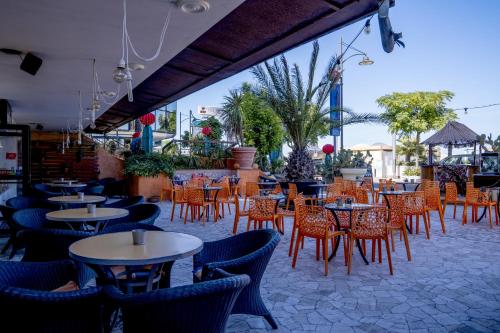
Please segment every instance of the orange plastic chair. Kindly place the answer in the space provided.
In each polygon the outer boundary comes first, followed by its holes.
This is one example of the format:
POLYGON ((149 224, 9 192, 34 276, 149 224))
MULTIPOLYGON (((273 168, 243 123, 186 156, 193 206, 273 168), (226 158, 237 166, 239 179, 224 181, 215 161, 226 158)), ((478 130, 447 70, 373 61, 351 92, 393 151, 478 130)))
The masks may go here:
POLYGON ((356 194, 356 200, 355 200, 357 203, 368 204, 369 202, 368 190, 364 188, 357 188, 356 191, 355 196, 356 194))
POLYGON ((247 209, 246 208, 247 199, 254 196, 259 195, 259 188, 257 182, 247 182, 245 188, 245 196, 244 200, 243 209, 247 209))
POLYGON ((391 253, 389 246, 389 230, 386 222, 387 214, 387 207, 377 206, 369 210, 353 210, 352 223, 352 227, 349 235, 348 274, 350 274, 352 269, 352 256, 354 249, 354 244, 356 240, 372 240, 372 261, 374 261, 375 253, 375 241, 378 241, 379 261, 380 263, 382 259, 381 251, 381 241, 384 240, 386 248, 388 265, 389 265, 390 274, 393 275, 393 271, 391 253))
POLYGON ((427 217, 425 206, 426 203, 425 198, 425 193, 423 191, 419 191, 410 193, 405 196, 405 218, 408 223, 409 221, 410 229, 411 233, 413 229, 413 216, 416 220, 416 234, 419 234, 420 221, 420 217, 424 218, 423 219, 424 225, 427 239, 430 239, 429 224, 427 217))
POLYGON ((183 186, 179 185, 175 185, 173 190, 172 197, 171 218, 171 222, 173 222, 174 214, 176 205, 181 204, 179 217, 182 218, 183 209, 185 204, 187 204, 186 194, 183 186))
POLYGON ((497 226, 499 224, 497 211, 497 202, 490 199, 491 195, 489 191, 483 192, 480 191, 478 195, 478 199, 479 199, 477 202, 473 203, 473 208, 476 212, 476 218, 478 214, 478 211, 477 213, 479 207, 484 207, 488 209, 490 228, 494 227, 493 226, 492 221, 493 212, 495 216, 495 222, 497 226))
POLYGON ((430 212, 434 211, 438 212, 442 230, 443 234, 447 233, 444 221, 443 210, 440 195, 440 190, 439 186, 435 186, 431 184, 431 185, 424 189, 426 203, 426 207, 427 219, 430 229, 431 225, 430 212))
POLYGON ((247 231, 249 231, 252 221, 255 229, 259 228, 260 230, 263 226, 263 222, 271 222, 273 225, 273 229, 277 228, 279 232, 282 231, 282 226, 280 225, 280 221, 276 211, 276 201, 272 199, 265 197, 255 196, 250 199, 250 203, 248 213, 247 231))
POLYGON ((453 182, 449 182, 445 184, 445 197, 443 205, 443 216, 444 214, 448 204, 453 204, 454 206, 453 215, 453 219, 457 218, 456 217, 456 208, 457 204, 464 204, 464 200, 463 199, 459 199, 458 195, 457 184, 453 182))
MULTIPOLYGON (((341 231, 335 230, 335 223, 331 212, 321 207, 316 206, 314 212, 311 212, 311 208, 305 205, 305 203, 297 200, 294 204, 297 211, 297 239, 295 243, 295 248, 292 263, 292 267, 295 268, 296 266, 299 248, 305 237, 313 238, 316 239, 316 259, 319 260, 320 255, 320 243, 322 243, 323 257, 324 262, 325 276, 328 276, 328 261, 329 255, 328 242, 330 242, 333 250, 335 247, 336 236, 345 236, 345 232, 341 231)), ((344 256, 348 257, 344 246, 344 256)))
POLYGON ((389 210, 388 229, 391 236, 392 246, 392 250, 395 251, 394 236, 394 232, 398 232, 402 235, 405 245, 407 256, 408 261, 412 261, 411 253, 405 221, 405 208, 406 198, 404 197, 408 194, 404 194, 400 195, 389 195, 386 197, 389 202, 389 210))
POLYGON ((472 215, 472 223, 476 221, 477 217, 476 215, 477 211, 474 208, 474 204, 478 202, 479 200, 479 189, 474 188, 473 185, 471 185, 467 184, 466 191, 466 196, 465 198, 462 219, 462 225, 463 225, 467 224, 468 216, 468 209, 469 205, 472 209, 471 211, 472 215))
POLYGON ((331 183, 333 184, 328 184, 327 189, 326 197, 337 196, 342 195, 343 193, 343 183, 331 183))
POLYGON ((297 196, 298 195, 297 188, 296 184, 292 183, 288 183, 288 194, 287 198, 286 205, 285 209, 288 210, 289 208, 290 202, 293 202, 297 196))
POLYGON ((203 223, 206 222, 209 211, 210 206, 214 207, 215 205, 213 203, 205 201, 205 194, 203 188, 191 187, 186 187, 186 194, 187 202, 184 220, 185 225, 187 221, 188 209, 190 209, 191 222, 194 222, 193 217, 199 220, 203 214, 203 223))
POLYGON ((160 201, 166 200, 171 201, 172 201, 173 191, 173 184, 172 180, 168 177, 164 177, 166 178, 162 181, 162 188, 160 194, 160 201))
POLYGON ((236 234, 238 229, 239 222, 241 217, 248 216, 249 213, 248 210, 244 210, 240 209, 239 197, 237 192, 234 193, 234 194, 235 214, 233 228, 233 234, 236 234))

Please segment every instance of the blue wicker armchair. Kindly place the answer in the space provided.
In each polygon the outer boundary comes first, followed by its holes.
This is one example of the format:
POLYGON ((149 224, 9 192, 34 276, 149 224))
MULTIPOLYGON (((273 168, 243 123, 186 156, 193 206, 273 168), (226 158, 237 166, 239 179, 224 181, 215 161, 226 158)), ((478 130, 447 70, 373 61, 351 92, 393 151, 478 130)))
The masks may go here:
POLYGON ((19 196, 8 199, 6 202, 6 206, 13 208, 17 210, 31 208, 48 208, 49 206, 47 202, 43 199, 38 197, 24 196, 19 196))
POLYGON ((227 277, 201 283, 157 290, 145 293, 127 295, 120 292, 115 286, 105 286, 105 292, 115 305, 121 307, 123 318, 123 333, 173 332, 192 333, 219 333, 225 331, 225 327, 233 306, 239 294, 250 282, 250 278, 245 275, 227 277))
MULTIPOLYGON (((22 262, 43 262, 63 260, 69 260, 69 248, 71 244, 79 240, 93 235, 93 233, 85 231, 80 231, 56 229, 28 229, 18 232, 19 242, 25 246, 25 250, 22 262)), ((96 277, 94 271, 84 264, 80 262, 75 262, 78 273, 78 281, 80 285, 86 285, 92 279, 96 277)))
POLYGON ((201 280, 194 276, 194 283, 212 278, 211 275, 215 269, 221 269, 233 274, 246 274, 250 276, 251 280, 250 285, 245 288, 237 300, 232 312, 234 314, 248 314, 262 316, 266 319, 273 329, 277 329, 277 325, 270 312, 263 303, 260 292, 260 284, 263 274, 272 255, 280 239, 278 233, 272 230, 257 230, 244 233, 231 237, 217 241, 204 243, 203 250, 194 256, 194 272, 201 270, 201 280))
POLYGON ((0 262, 0 320, 2 332, 16 332, 25 333, 29 332, 46 333, 75 333, 102 332, 104 322, 103 317, 103 294, 100 288, 91 288, 65 292, 51 292, 50 290, 63 286, 68 282, 76 280, 75 267, 71 261, 60 261, 59 262, 37 263, 11 262, 0 262))
POLYGON ((100 185, 97 185, 93 186, 89 186, 84 189, 83 192, 88 195, 99 195, 103 194, 104 188, 104 186, 100 185))
POLYGON ((16 225, 12 220, 12 216, 16 210, 14 208, 2 205, 0 205, 0 212, 2 216, 4 223, 8 225, 9 238, 7 242, 1 250, 1 254, 3 254, 10 248, 12 249, 9 257, 10 259, 14 256, 15 252, 15 245, 17 241, 17 233, 18 229, 16 225))
POLYGON ((103 207, 114 208, 127 208, 132 206, 135 205, 144 203, 144 197, 142 196, 135 196, 131 197, 115 201, 116 202, 108 203, 104 204, 103 207))
POLYGON ((45 198, 55 196, 59 196, 63 194, 63 192, 52 187, 46 184, 38 183, 39 184, 34 184, 33 187, 37 194, 41 197, 45 198))
POLYGON ((153 225, 155 221, 159 217, 161 210, 157 205, 153 204, 140 204, 138 205, 134 205, 126 208, 129 212, 128 216, 121 218, 112 220, 107 223, 107 225, 114 225, 128 223, 134 223, 149 224, 153 225))
POLYGON ((45 227, 50 222, 45 218, 46 213, 52 211, 51 209, 39 208, 29 208, 25 209, 21 209, 15 212, 12 216, 14 223, 18 226, 19 230, 24 229, 39 229, 45 227))

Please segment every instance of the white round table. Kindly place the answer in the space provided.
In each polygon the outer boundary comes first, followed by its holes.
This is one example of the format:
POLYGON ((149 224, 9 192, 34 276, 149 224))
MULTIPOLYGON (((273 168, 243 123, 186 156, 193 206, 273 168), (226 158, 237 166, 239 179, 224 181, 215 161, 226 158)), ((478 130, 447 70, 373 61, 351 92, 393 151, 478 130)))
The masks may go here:
POLYGON ((80 199, 77 195, 73 195, 71 196, 59 196, 51 197, 47 199, 48 201, 63 204, 88 204, 104 202, 107 198, 103 196, 91 195, 84 195, 84 199, 80 199))
MULTIPOLYGON (((127 269, 135 267, 143 267, 147 265, 152 265, 148 270, 148 274, 156 275, 162 270, 164 277, 162 287, 170 287, 170 272, 175 260, 190 257, 202 250, 203 246, 203 241, 197 237, 187 234, 174 232, 154 231, 145 231, 144 240, 144 245, 133 245, 132 231, 97 235, 80 240, 72 244, 69 249, 69 253, 72 258, 88 265, 96 271, 100 279, 100 283, 116 283, 115 277, 111 270, 111 266, 124 265, 127 269)), ((147 290, 151 290, 153 278, 148 278, 147 290)))
POLYGON ((71 229, 85 229, 87 222, 98 222, 94 229, 101 230, 101 225, 110 220, 127 216, 129 213, 127 209, 111 208, 97 208, 94 214, 88 213, 87 207, 81 208, 66 209, 50 212, 46 214, 47 220, 61 222, 65 222, 71 229), (74 228, 75 224, 79 227, 74 228))
POLYGON ((64 182, 62 183, 49 183, 48 185, 52 187, 65 188, 79 188, 86 187, 87 185, 83 183, 79 183, 75 182, 75 183, 64 182))
POLYGON ((53 180, 48 183, 51 184, 63 184, 71 182, 74 183, 78 183, 78 180, 74 179, 66 179, 62 180, 53 180))

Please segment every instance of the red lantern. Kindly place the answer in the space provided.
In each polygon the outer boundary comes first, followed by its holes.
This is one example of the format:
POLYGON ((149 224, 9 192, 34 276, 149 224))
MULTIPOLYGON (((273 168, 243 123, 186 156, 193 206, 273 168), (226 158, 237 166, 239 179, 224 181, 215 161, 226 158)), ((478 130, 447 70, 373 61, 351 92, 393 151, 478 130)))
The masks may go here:
POLYGON ((155 117, 153 113, 148 113, 148 114, 141 116, 139 119, 142 124, 146 126, 149 125, 153 124, 155 121, 155 117))
POLYGON ((322 148, 323 153, 328 154, 332 154, 334 151, 334 146, 331 144, 325 144, 322 148))
POLYGON ((134 139, 139 137, 140 136, 140 132, 135 132, 134 134, 133 132, 132 138, 134 138, 134 139))
POLYGON ((206 136, 210 135, 212 133, 212 129, 209 127, 203 127, 202 130, 202 134, 206 136))

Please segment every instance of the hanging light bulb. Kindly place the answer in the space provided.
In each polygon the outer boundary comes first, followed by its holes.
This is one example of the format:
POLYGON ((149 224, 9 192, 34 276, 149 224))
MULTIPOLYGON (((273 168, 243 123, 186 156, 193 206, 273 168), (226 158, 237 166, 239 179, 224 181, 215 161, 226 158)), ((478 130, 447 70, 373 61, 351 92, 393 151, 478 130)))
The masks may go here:
POLYGON ((131 77, 130 72, 126 66, 125 61, 122 57, 118 65, 113 72, 113 80, 117 83, 122 83, 127 80, 129 76, 131 77))
POLYGON ((130 80, 128 81, 127 82, 128 96, 128 100, 129 102, 133 102, 133 94, 132 81, 130 80))

